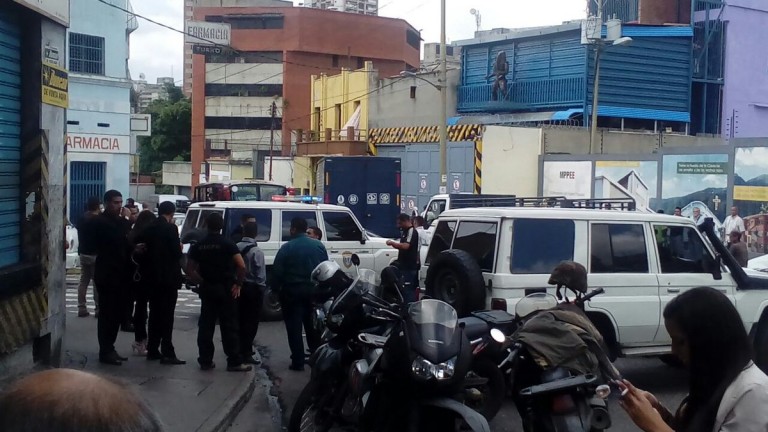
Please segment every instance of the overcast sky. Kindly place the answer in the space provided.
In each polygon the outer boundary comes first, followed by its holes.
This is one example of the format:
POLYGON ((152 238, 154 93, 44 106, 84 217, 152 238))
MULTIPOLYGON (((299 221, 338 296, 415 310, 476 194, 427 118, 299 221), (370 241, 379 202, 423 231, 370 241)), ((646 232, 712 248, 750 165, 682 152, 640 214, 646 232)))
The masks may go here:
MULTIPOLYGON (((482 18, 481 29, 527 27, 556 24, 569 20, 583 18, 586 14, 586 0, 447 0, 447 39, 452 41, 471 38, 476 27, 475 18, 469 13, 472 8, 479 10, 482 18)), ((136 80, 142 72, 153 83, 158 76, 171 76, 180 81, 183 73, 182 69, 183 35, 160 27, 140 19, 139 29, 131 35, 131 55, 130 66, 132 77, 136 80)), ((405 19, 418 30, 422 31, 424 42, 438 42, 440 35, 440 0, 379 0, 380 15, 405 19)), ((131 0, 134 11, 138 14, 183 30, 183 0, 131 0)), ((295 5, 304 1, 294 0, 295 5)))

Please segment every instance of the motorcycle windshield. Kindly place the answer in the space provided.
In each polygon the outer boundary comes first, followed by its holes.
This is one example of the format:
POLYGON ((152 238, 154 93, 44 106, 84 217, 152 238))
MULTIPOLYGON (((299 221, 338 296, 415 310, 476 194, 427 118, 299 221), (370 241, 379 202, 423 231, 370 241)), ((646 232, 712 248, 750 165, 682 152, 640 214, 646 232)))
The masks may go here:
POLYGON ((357 279, 356 289, 360 295, 367 293, 372 294, 376 293, 379 285, 378 277, 375 271, 368 269, 359 269, 359 276, 357 279))
POLYGON ((456 355, 456 349, 458 322, 458 315, 454 308, 443 301, 428 299, 411 304, 408 309, 408 313, 410 324, 409 338, 414 349, 430 361, 443 361, 456 355))
POLYGON ((330 308, 330 314, 336 314, 345 313, 351 308, 357 307, 361 303, 363 294, 375 293, 378 286, 378 282, 376 272, 368 269, 360 269, 359 274, 347 289, 336 298, 330 308))

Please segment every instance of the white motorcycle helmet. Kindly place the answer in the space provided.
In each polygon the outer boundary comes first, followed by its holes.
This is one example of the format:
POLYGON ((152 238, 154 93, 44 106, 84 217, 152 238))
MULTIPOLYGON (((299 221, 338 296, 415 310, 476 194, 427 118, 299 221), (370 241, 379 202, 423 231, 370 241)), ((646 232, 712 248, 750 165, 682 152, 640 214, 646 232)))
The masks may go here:
POLYGON ((337 271, 342 270, 337 262, 332 260, 328 260, 321 263, 312 271, 311 275, 311 279, 318 282, 325 282, 332 278, 337 271))

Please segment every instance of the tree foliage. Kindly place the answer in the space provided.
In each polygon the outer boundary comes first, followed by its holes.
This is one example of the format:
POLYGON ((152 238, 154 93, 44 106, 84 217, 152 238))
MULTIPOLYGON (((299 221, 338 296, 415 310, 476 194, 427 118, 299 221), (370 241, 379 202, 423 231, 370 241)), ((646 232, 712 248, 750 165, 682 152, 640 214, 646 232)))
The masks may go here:
POLYGON ((186 98, 178 87, 171 85, 166 85, 167 98, 153 101, 145 112, 152 115, 152 137, 140 137, 139 148, 141 157, 140 162, 140 169, 142 174, 150 174, 162 170, 163 161, 189 161, 191 154, 191 101, 186 98))

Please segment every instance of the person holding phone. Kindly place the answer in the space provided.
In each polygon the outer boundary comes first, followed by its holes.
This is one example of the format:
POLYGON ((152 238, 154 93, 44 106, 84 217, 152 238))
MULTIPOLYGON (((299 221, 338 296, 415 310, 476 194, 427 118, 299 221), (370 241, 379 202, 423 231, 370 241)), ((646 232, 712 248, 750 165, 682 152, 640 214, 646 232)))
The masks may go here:
POLYGON ((672 351, 690 371, 689 393, 675 413, 668 410, 651 393, 638 389, 625 379, 617 383, 622 390, 620 404, 637 426, 645 432, 765 432, 768 428, 768 378, 754 363, 750 339, 736 309, 727 296, 714 288, 700 287, 685 292, 671 301, 664 310, 665 326, 672 340, 672 351))

